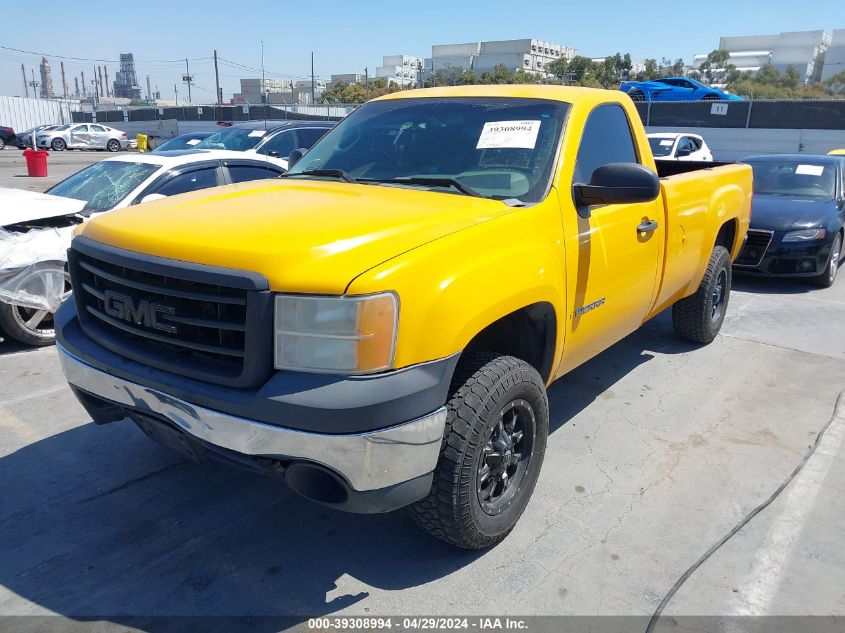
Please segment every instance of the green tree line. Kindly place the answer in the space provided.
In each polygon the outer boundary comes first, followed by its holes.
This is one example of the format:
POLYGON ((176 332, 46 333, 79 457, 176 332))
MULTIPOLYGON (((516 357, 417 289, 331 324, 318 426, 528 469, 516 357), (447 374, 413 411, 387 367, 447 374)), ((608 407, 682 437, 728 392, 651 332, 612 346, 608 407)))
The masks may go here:
MULTIPOLYGON (((489 84, 557 84, 616 89, 623 80, 646 81, 663 77, 684 75, 685 68, 684 59, 647 59, 635 72, 630 54, 617 53, 600 61, 578 55, 570 60, 560 58, 547 63, 544 74, 537 74, 520 69, 514 71, 502 64, 492 70, 479 73, 454 67, 436 70, 428 75, 423 87, 489 84)), ((728 62, 727 51, 716 50, 711 52, 699 69, 690 72, 689 76, 705 83, 725 83, 729 92, 748 98, 759 99, 808 99, 845 98, 845 70, 824 82, 803 84, 797 70, 790 65, 783 74, 769 64, 753 74, 741 72, 728 62)), ((370 99, 403 89, 395 83, 380 78, 370 81, 367 86, 360 84, 341 84, 328 89, 322 97, 326 103, 362 103, 370 99)))

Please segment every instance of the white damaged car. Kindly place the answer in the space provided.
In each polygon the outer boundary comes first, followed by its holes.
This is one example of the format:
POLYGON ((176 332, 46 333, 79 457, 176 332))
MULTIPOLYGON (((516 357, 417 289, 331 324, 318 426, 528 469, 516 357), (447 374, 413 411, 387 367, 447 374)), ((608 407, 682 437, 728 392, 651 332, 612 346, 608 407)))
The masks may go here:
POLYGON ((54 340, 52 315, 70 291, 66 271, 66 254, 75 226, 98 214, 165 197, 216 186, 280 176, 285 170, 275 162, 241 152, 218 150, 187 150, 167 152, 115 156, 86 167, 42 193, 0 187, 0 331, 12 338, 29 345, 48 345, 54 340))

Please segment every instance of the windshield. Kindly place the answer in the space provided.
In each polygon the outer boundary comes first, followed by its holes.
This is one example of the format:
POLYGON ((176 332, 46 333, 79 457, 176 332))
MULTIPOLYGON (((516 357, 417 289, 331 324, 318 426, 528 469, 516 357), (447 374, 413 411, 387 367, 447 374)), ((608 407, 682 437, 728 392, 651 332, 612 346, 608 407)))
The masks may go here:
POLYGON ((788 196, 799 196, 823 199, 831 199, 835 197, 836 170, 835 166, 802 161, 762 161, 750 163, 753 170, 753 181, 754 193, 788 196))
POLYGON ((195 149, 221 149, 239 151, 243 151, 251 149, 259 143, 266 133, 266 130, 255 130, 248 128, 234 127, 230 127, 219 131, 209 136, 193 147, 195 149))
POLYGON ((649 137, 649 143, 654 157, 664 157, 670 155, 675 142, 675 138, 663 138, 649 137))
POLYGON ((156 147, 155 152, 165 151, 191 149, 196 149, 205 137, 195 137, 188 135, 175 137, 169 140, 156 147))
POLYGON ((57 127, 52 128, 53 131, 62 131, 66 130, 70 128, 70 124, 65 124, 57 127))
POLYGON ((103 161, 87 167, 47 190, 48 194, 81 200, 86 203, 83 210, 91 212, 111 210, 145 180, 161 167, 157 164, 116 161, 103 161))
POLYGON ((419 186, 452 189, 446 181, 451 180, 479 195, 497 199, 516 198, 526 203, 537 202, 545 195, 569 104, 538 99, 479 97, 475 98, 427 98, 397 99, 371 102, 358 109, 325 136, 287 173, 290 177, 312 170, 340 170, 356 180, 437 179, 437 183, 404 183, 400 186, 419 186))

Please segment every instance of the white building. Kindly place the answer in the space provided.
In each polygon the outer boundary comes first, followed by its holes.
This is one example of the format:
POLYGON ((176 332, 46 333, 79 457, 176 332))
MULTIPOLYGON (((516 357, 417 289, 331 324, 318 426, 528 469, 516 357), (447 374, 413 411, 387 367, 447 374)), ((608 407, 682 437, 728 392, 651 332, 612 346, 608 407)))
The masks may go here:
MULTIPOLYGON (((233 100, 234 104, 259 105, 265 102, 262 98, 262 92, 265 96, 266 103, 274 105, 307 105, 312 103, 311 79, 295 81, 287 79, 263 79, 263 85, 260 78, 240 79, 241 92, 233 94, 233 100)), ((320 97, 326 89, 327 84, 325 80, 317 79, 313 82, 315 86, 314 94, 319 102, 320 97)))
POLYGON ((504 65, 511 71, 523 70, 537 74, 545 74, 545 69, 548 63, 561 57, 571 60, 577 53, 574 48, 538 39, 519 39, 432 46, 432 56, 424 61, 424 70, 426 75, 436 70, 444 70, 451 67, 463 70, 471 70, 479 75, 485 72, 491 72, 497 65, 504 65))
POLYGON ((400 86, 412 86, 416 85, 419 77, 419 72, 422 66, 422 59, 416 56, 404 55, 383 56, 383 65, 376 68, 375 78, 382 78, 386 79, 388 83, 393 82, 400 86))
MULTIPOLYGON (((803 83, 817 81, 821 78, 826 52, 831 43, 831 35, 823 30, 791 32, 769 35, 728 36, 720 38, 719 49, 729 52, 728 62, 736 67, 741 72, 755 72, 764 66, 770 64, 782 74, 791 66, 797 70, 803 83)), ((694 56, 692 68, 697 70, 706 60, 707 54, 699 54, 694 56)))
POLYGON ((840 73, 845 72, 845 29, 837 29, 832 32, 830 45, 825 55, 821 79, 824 81, 840 73))
POLYGON ((330 80, 329 85, 333 87, 341 84, 345 84, 349 85, 354 84, 363 84, 366 79, 366 75, 362 73, 347 73, 345 74, 332 74, 330 80))

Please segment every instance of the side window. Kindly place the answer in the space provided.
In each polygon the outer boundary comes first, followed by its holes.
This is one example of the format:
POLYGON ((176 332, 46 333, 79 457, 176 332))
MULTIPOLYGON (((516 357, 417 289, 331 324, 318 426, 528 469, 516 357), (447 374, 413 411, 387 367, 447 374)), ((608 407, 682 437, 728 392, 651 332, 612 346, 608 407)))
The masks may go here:
POLYGON ((209 167, 176 175, 161 186, 154 193, 170 196, 216 186, 218 184, 216 167, 209 167))
POLYGON ((616 104, 607 104, 595 108, 590 114, 584 127, 575 167, 573 179, 574 183, 588 184, 594 171, 604 165, 617 162, 632 163, 639 162, 627 117, 622 107, 616 104))
POLYGON ((88 126, 86 125, 80 125, 71 129, 72 134, 73 133, 87 133, 88 131, 88 126))
POLYGON ((298 148, 294 130, 287 130, 279 133, 272 137, 258 150, 260 154, 268 155, 272 152, 274 156, 284 158, 288 157, 293 150, 298 148))
POLYGON ((275 178, 279 176, 280 172, 261 165, 251 164, 229 164, 227 167, 230 179, 232 183, 244 182, 261 179, 275 178))
POLYGON ((691 145, 692 152, 693 151, 697 151, 701 149, 702 149, 702 142, 701 140, 696 138, 691 137, 689 138, 691 145))
POLYGON ((90 125, 90 130, 94 132, 106 132, 106 130, 104 127, 97 125, 90 125))
POLYGON ((304 148, 309 149, 324 135, 328 132, 328 129, 322 128, 302 128, 297 131, 299 139, 298 148, 304 148))

